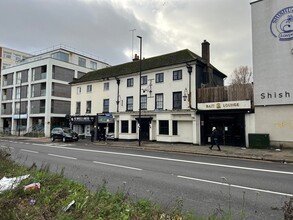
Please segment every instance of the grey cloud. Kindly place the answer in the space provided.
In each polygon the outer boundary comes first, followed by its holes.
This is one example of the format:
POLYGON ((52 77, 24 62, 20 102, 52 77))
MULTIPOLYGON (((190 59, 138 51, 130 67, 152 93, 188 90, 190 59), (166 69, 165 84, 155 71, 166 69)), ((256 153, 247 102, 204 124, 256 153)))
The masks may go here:
POLYGON ((246 1, 224 0, 149 0, 115 1, 117 2, 100 0, 95 1, 69 0, 2 0, 0 4, 0 45, 29 52, 34 52, 54 45, 63 44, 95 55, 103 61, 113 65, 129 61, 132 58, 124 54, 125 50, 132 51, 132 34, 130 30, 135 28, 134 39, 134 52, 138 54, 139 42, 135 35, 141 35, 143 39, 143 57, 150 57, 187 48, 201 55, 201 42, 206 38, 211 44, 211 53, 212 63, 226 74, 232 73, 233 69, 241 65, 249 65, 251 61, 250 4, 246 1))

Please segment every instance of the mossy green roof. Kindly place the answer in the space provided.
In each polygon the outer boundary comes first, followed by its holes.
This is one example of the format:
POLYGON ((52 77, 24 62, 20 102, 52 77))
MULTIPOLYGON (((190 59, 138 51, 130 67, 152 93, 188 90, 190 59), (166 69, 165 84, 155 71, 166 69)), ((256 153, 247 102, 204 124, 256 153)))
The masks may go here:
MULTIPOLYGON (((205 64, 205 61, 199 56, 187 49, 175 52, 158 56, 145 59, 142 60, 142 72, 153 69, 165 67, 175 65, 191 62, 197 60, 205 64)), ((122 76, 140 72, 140 60, 136 60, 138 61, 134 61, 114 66, 108 67, 101 69, 89 72, 83 76, 77 79, 75 79, 69 84, 74 84, 92 81, 101 80, 106 78, 110 78, 122 76)), ((212 68, 216 70, 216 68, 212 67, 212 68)), ((217 70, 221 74, 221 72, 217 70)))

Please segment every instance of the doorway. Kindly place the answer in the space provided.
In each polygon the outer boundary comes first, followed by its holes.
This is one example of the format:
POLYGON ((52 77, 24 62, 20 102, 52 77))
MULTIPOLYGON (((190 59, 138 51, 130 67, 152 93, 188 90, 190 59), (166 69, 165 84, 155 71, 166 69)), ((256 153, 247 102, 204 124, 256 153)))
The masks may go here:
POLYGON ((143 141, 149 140, 150 136, 150 125, 152 118, 141 118, 141 140, 145 140, 143 141))
POLYGON ((221 145, 234 146, 245 146, 245 113, 231 113, 225 112, 227 113, 212 113, 214 114, 209 113, 201 115, 201 136, 202 144, 211 144, 211 138, 212 128, 215 127, 217 128, 220 134, 220 140, 219 140, 221 145))

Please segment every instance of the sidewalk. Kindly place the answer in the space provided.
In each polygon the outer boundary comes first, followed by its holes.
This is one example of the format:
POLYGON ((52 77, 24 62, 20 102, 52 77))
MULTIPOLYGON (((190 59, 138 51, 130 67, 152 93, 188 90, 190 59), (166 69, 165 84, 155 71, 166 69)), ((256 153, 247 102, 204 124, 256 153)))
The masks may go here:
POLYGON ((239 158, 269 161, 279 162, 286 163, 293 163, 293 149, 256 149, 246 148, 227 146, 221 146, 221 151, 218 151, 216 146, 211 150, 209 149, 209 145, 205 146, 201 146, 189 144, 175 144, 169 143, 147 142, 141 142, 141 146, 138 146, 138 141, 111 141, 103 142, 105 141, 97 142, 99 141, 93 143, 98 146, 118 147, 123 148, 133 148, 147 150, 151 150, 171 152, 183 153, 203 155, 207 155, 225 157, 239 158))
MULTIPOLYGON (((209 149, 209 145, 205 146, 201 146, 189 144, 175 144, 171 143, 151 142, 142 141, 140 146, 138 145, 138 141, 114 141, 110 140, 106 142, 104 141, 100 141, 90 142, 90 140, 84 139, 78 142, 92 144, 95 146, 112 147, 126 148, 131 149, 136 148, 134 149, 150 150, 181 153, 193 154, 202 155, 208 155, 212 156, 225 157, 260 160, 287 163, 293 163, 293 149, 256 149, 246 148, 227 146, 221 146, 222 151, 218 151, 216 146, 211 150, 209 149)), ((44 138, 18 137, 12 136, 14 137, 0 137, 2 139, 25 140, 36 141, 40 142, 51 143, 50 138, 44 138)))

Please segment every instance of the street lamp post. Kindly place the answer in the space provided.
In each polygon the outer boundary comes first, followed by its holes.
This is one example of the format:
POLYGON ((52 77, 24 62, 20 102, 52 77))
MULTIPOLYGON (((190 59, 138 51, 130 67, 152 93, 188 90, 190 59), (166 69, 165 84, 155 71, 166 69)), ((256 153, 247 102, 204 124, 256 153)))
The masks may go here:
POLYGON ((19 91, 20 89, 19 94, 19 110, 18 125, 18 136, 20 136, 20 132, 21 122, 21 91, 22 85, 22 81, 20 78, 20 84, 19 91))
POLYGON ((140 40, 140 61, 139 68, 140 72, 139 77, 139 146, 141 146, 141 82, 142 66, 142 38, 141 36, 137 36, 140 40))

